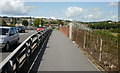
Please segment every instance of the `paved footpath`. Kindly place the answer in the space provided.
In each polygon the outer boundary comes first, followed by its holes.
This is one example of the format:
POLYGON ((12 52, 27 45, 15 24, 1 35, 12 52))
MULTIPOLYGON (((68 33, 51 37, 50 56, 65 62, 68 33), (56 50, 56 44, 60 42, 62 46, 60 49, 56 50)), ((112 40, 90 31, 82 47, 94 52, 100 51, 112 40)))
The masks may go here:
POLYGON ((43 59, 39 67, 38 71, 98 71, 98 70, 88 59, 80 50, 80 49, 75 46, 74 45, 70 39, 65 36, 62 32, 58 31, 53 31, 49 40, 47 46, 45 53, 43 57, 43 59))

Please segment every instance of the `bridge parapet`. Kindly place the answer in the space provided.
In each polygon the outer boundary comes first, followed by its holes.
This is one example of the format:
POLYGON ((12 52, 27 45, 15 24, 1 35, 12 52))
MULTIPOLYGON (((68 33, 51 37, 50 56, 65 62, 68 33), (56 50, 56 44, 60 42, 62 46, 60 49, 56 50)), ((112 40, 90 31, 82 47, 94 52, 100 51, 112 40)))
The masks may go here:
POLYGON ((41 46, 44 45, 44 41, 47 40, 45 39, 49 37, 52 31, 51 29, 46 29, 42 30, 33 34, 30 36, 24 41, 11 53, 0 63, 0 72, 3 73, 17 73, 21 71, 21 69, 23 69, 23 66, 27 66, 25 67, 24 68, 25 69, 29 69, 26 67, 29 67, 31 59, 31 55, 35 55, 34 54, 36 50, 39 51, 41 50, 41 46))

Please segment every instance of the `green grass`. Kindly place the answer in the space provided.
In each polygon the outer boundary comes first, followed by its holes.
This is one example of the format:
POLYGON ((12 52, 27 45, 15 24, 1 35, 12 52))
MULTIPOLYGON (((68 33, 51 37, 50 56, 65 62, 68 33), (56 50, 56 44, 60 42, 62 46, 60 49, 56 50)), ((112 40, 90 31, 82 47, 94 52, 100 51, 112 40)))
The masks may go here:
POLYGON ((113 40, 117 40, 118 39, 117 36, 116 36, 110 32, 105 30, 101 31, 103 30, 97 30, 92 32, 94 33, 101 36, 102 37, 106 37, 113 40))
POLYGON ((52 28, 52 30, 58 30, 58 28, 54 28, 56 27, 52 28))

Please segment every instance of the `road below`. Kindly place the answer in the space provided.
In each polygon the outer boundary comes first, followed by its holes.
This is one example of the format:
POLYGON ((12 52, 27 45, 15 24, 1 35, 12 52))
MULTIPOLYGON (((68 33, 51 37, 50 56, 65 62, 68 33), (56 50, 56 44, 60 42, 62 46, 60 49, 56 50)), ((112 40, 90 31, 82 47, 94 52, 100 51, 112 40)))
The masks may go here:
MULTIPOLYGON (((26 32, 24 33, 19 33, 20 37, 20 43, 21 43, 31 35, 37 31, 33 30, 26 30, 26 32)), ((8 52, 0 52, 0 62, 6 58, 17 46, 20 46, 18 45, 14 44, 16 45, 11 46, 10 49, 12 49, 8 52)))

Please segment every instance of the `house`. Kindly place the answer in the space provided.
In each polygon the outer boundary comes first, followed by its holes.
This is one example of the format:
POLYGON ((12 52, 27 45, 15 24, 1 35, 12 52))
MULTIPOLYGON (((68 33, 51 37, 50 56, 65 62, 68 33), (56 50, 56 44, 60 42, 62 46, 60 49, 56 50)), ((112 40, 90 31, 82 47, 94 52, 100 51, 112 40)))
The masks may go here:
POLYGON ((51 27, 57 27, 58 29, 59 25, 60 24, 44 24, 44 26, 51 27))

